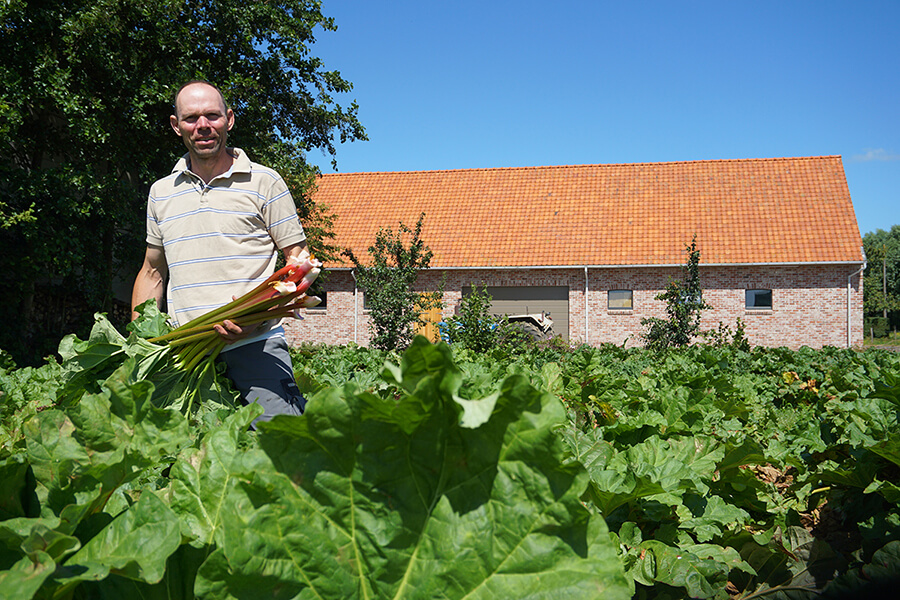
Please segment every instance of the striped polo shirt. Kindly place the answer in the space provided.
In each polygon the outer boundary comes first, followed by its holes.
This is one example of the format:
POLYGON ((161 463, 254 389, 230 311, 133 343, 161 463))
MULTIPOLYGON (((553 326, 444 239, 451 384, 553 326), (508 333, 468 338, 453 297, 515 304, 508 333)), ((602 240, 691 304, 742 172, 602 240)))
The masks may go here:
POLYGON ((231 169, 207 183, 189 170, 188 154, 180 159, 170 175, 155 182, 151 188, 147 208, 147 244, 164 248, 169 274, 167 289, 167 313, 179 324, 183 324, 246 293, 273 273, 276 259, 276 249, 302 242, 306 239, 291 195, 283 179, 274 170, 250 161, 243 151, 233 147, 234 162, 231 169))

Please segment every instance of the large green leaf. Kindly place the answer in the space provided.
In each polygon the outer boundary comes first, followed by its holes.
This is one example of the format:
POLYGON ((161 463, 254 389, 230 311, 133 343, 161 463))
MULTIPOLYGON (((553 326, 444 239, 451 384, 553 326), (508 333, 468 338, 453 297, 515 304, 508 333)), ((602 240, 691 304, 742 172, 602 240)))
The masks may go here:
POLYGON ((37 484, 37 493, 42 505, 42 517, 59 516, 64 522, 61 532, 70 533, 87 514, 100 510, 115 490, 138 477, 145 470, 156 466, 168 456, 172 461, 181 448, 190 442, 190 429, 184 416, 172 410, 155 408, 151 402, 153 387, 147 382, 130 383, 135 360, 129 359, 102 384, 105 389, 99 393, 84 395, 78 403, 67 411, 51 410, 41 412, 26 424, 28 456, 37 484))
POLYGON ((707 493, 718 462, 724 457, 724 451, 712 438, 701 437, 661 439, 656 435, 641 443, 629 446, 620 451, 602 439, 603 433, 598 429, 584 433, 570 430, 566 437, 572 457, 586 467, 592 482, 591 496, 603 514, 607 516, 619 507, 642 498, 663 494, 678 497, 687 492, 707 493))
MULTIPOLYGON (((63 359, 60 396, 63 404, 75 406, 86 393, 100 393, 100 385, 129 360, 134 361, 127 371, 129 383, 151 384, 153 403, 160 407, 169 407, 188 414, 234 408, 238 403, 238 395, 223 375, 224 366, 220 364, 208 365, 191 373, 186 372, 177 365, 166 345, 152 344, 141 336, 157 329, 147 323, 164 318, 148 301, 138 309, 151 320, 142 323, 128 338, 123 337, 102 313, 95 315, 95 322, 88 340, 83 341, 70 334, 60 343, 59 352, 63 359)), ((160 332, 165 327, 159 325, 160 332)))
POLYGON ((0 572, 0 588, 3 600, 31 600, 49 576, 53 574, 56 565, 50 556, 42 552, 38 552, 22 557, 12 568, 0 572))
POLYGON ((262 408, 254 403, 228 418, 222 425, 212 430, 203 440, 199 448, 192 447, 185 449, 170 469, 170 484, 164 496, 171 508, 179 515, 184 537, 197 547, 214 546, 222 525, 224 500, 234 482, 247 467, 246 461, 242 460, 244 451, 240 439, 252 420, 262 414, 262 408))
POLYGON ((373 396, 332 389, 311 398, 304 417, 281 417, 261 426, 260 443, 265 454, 252 450, 241 455, 245 465, 240 479, 234 479, 221 510, 222 526, 216 549, 201 569, 196 589, 203 598, 560 598, 628 598, 631 592, 602 520, 586 511, 579 500, 587 481, 581 469, 561 466, 562 447, 554 431, 566 418, 559 401, 532 388, 523 377, 510 377, 501 385, 492 416, 478 427, 463 427, 465 408, 454 400, 456 371, 446 363, 446 349, 416 341, 394 374, 402 392, 396 412, 372 410, 373 396), (398 415, 408 415, 413 425, 398 422, 398 415))
POLYGON ((111 572, 135 580, 148 583, 156 583, 162 579, 169 556, 174 553, 181 543, 179 524, 176 515, 152 492, 144 492, 137 503, 124 512, 89 541, 65 563, 65 568, 57 574, 57 578, 64 586, 71 586, 81 581, 103 579, 111 572))
POLYGON ((29 508, 29 499, 30 493, 28 464, 22 455, 16 455, 0 460, 0 520, 25 516, 29 508))
POLYGON ((636 567, 651 575, 653 580, 675 587, 683 587, 691 598, 726 598, 725 585, 729 571, 733 568, 744 564, 735 550, 716 547, 698 546, 689 549, 675 548, 654 540, 648 540, 640 544, 645 553, 637 563, 648 562, 652 566, 646 567, 640 564, 636 567), (718 553, 723 560, 711 560, 718 553))
POLYGON ((874 553, 870 562, 859 567, 850 570, 830 583, 827 589, 827 598, 885 598, 896 593, 900 568, 900 541, 892 541, 885 545, 874 553))

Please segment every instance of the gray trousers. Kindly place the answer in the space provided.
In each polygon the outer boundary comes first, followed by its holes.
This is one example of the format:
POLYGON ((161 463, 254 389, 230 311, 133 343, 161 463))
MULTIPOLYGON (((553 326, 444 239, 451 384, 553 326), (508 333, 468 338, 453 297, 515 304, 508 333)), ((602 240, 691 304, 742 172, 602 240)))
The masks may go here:
POLYGON ((226 374, 240 393, 245 404, 255 402, 264 408, 265 413, 252 422, 254 426, 257 422, 270 420, 276 415, 302 415, 307 400, 300 393, 295 381, 288 347, 284 336, 274 336, 269 338, 221 353, 220 358, 227 366, 226 374))

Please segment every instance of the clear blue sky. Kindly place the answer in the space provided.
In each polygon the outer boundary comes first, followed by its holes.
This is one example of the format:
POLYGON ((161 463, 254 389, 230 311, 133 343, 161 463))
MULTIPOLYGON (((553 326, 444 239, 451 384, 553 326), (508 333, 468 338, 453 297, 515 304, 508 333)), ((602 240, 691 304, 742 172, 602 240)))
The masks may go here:
MULTIPOLYGON (((311 52, 354 84, 353 92, 336 97, 344 105, 355 99, 370 141, 338 145, 338 171, 390 171, 832 155, 842 155, 861 234, 900 224, 900 1, 768 1, 662 2, 579 0, 536 1, 530 0, 324 0, 322 12, 336 20, 337 32, 320 32, 311 52)), ((330 159, 314 150, 308 159, 331 173, 330 159)))

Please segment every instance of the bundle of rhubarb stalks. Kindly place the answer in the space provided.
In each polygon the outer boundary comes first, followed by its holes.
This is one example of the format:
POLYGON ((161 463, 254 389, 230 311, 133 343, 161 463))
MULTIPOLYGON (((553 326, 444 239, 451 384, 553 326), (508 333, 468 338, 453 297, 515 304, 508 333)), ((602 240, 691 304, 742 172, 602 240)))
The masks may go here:
POLYGON ((227 344, 213 326, 228 320, 243 328, 250 327, 272 320, 279 320, 285 317, 302 318, 300 310, 318 305, 321 301, 318 297, 305 295, 321 271, 322 263, 311 256, 303 261, 290 256, 286 265, 248 293, 217 309, 211 311, 163 335, 149 339, 152 343, 165 342, 175 355, 181 367, 189 373, 202 364, 210 364, 227 344))

